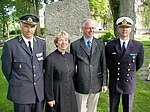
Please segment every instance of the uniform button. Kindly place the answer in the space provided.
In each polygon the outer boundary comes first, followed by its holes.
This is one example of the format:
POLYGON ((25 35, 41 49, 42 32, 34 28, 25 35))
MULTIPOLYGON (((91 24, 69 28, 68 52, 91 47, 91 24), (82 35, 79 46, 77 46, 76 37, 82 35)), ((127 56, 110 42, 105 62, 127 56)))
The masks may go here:
POLYGON ((120 65, 120 62, 118 62, 118 65, 120 65))
POLYGON ((20 63, 19 68, 22 68, 22 65, 20 63))
POLYGON ((127 74, 127 76, 130 76, 130 74, 127 74))
POLYGON ((36 85, 36 83, 33 84, 36 85))
POLYGON ((127 78, 126 82, 130 81, 128 80, 127 78))
POLYGON ((127 70, 130 71, 130 69, 127 70))
POLYGON ((120 70, 120 68, 117 69, 120 70))
POLYGON ((36 74, 34 74, 34 77, 36 77, 36 74))
POLYGON ((119 81, 119 78, 116 79, 119 81))
POLYGON ((128 65, 130 66, 132 64, 129 63, 128 65))
POLYGON ((120 75, 120 73, 117 73, 117 75, 120 75))
POLYGON ((35 66, 32 67, 35 68, 35 66))

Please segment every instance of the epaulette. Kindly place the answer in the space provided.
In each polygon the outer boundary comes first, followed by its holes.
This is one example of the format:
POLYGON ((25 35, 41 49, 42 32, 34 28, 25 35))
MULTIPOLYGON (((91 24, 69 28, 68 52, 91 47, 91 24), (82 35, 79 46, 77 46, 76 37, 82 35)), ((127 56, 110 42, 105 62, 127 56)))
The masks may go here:
POLYGON ((15 38, 16 37, 13 37, 9 38, 6 40, 4 41, 7 42, 15 38))
POLYGON ((45 41, 45 38, 42 38, 38 36, 35 37, 45 41))

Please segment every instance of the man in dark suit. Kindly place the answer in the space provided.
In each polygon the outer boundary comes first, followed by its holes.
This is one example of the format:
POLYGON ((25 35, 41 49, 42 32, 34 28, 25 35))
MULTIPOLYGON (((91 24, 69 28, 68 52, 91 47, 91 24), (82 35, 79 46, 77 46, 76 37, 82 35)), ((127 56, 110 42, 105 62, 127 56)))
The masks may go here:
POLYGON ((86 112, 86 111, 88 108, 88 112, 96 112, 97 110, 97 105, 100 91, 105 92, 106 92, 107 88, 107 78, 106 67, 105 52, 105 48, 104 44, 101 40, 94 38, 95 22, 95 21, 91 19, 87 19, 83 22, 82 27, 83 37, 77 40, 72 43, 71 44, 70 52, 72 53, 74 58, 74 62, 76 66, 76 73, 74 78, 75 82, 74 81, 75 86, 77 102, 78 106, 78 111, 81 112, 86 112))
POLYGON ((14 111, 17 112, 42 112, 43 110, 44 89, 43 76, 43 63, 45 56, 45 41, 36 37, 33 36, 37 26, 39 19, 37 16, 29 14, 25 14, 20 17, 20 21, 21 35, 11 39, 4 43, 3 52, 1 60, 2 60, 2 70, 9 84, 8 92, 7 97, 10 100, 14 103, 14 111))
POLYGON ((134 95, 135 88, 136 84, 136 71, 138 71, 142 65, 143 64, 144 56, 144 52, 142 43, 139 42, 131 39, 130 36, 131 30, 132 32, 132 27, 134 23, 132 19, 128 17, 120 17, 116 22, 117 26, 117 30, 119 35, 118 39, 114 40, 110 42, 106 45, 106 54, 107 66, 109 70, 109 85, 110 105, 110 112, 118 112, 118 108, 120 100, 120 96, 122 96, 123 112, 132 112, 133 99, 134 95))

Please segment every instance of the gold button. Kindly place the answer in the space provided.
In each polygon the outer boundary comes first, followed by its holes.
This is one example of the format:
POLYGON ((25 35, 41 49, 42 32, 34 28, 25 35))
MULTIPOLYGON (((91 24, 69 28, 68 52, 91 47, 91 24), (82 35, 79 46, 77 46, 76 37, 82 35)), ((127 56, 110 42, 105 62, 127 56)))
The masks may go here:
POLYGON ((117 69, 120 70, 120 68, 117 69))
POLYGON ((128 65, 130 66, 132 64, 129 63, 128 65))
POLYGON ((127 76, 130 76, 130 74, 127 74, 127 76))
POLYGON ((130 81, 128 80, 127 78, 126 82, 130 81))
POLYGON ((130 71, 130 69, 127 70, 130 71))
POLYGON ((120 62, 118 62, 118 65, 120 65, 120 62))
POLYGON ((116 79, 119 81, 119 78, 116 79))
POLYGON ((117 73, 117 75, 120 75, 120 73, 117 73))

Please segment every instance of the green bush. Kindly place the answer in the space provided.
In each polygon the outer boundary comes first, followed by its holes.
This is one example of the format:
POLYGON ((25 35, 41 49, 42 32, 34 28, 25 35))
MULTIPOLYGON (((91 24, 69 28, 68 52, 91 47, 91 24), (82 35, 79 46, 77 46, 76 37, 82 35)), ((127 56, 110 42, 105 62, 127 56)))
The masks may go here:
POLYGON ((19 34, 22 32, 19 30, 13 30, 9 32, 10 35, 14 35, 19 34))
POLYGON ((105 42, 108 42, 113 40, 116 39, 115 35, 113 30, 112 29, 107 31, 106 31, 104 35, 99 36, 99 39, 101 39, 105 42))
POLYGON ((21 30, 17 30, 17 34, 21 34, 21 30))
POLYGON ((9 32, 10 35, 14 35, 18 33, 14 30, 13 30, 9 32))

